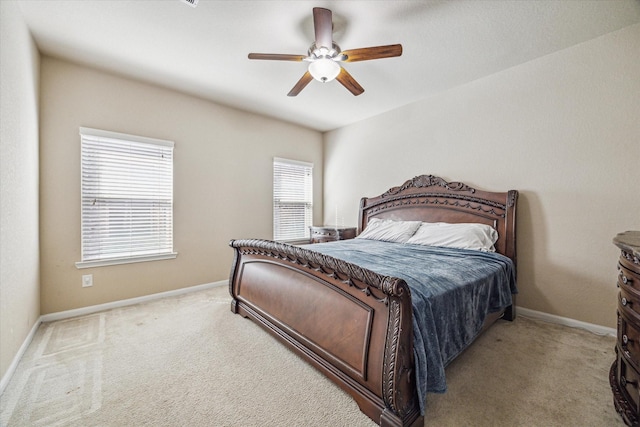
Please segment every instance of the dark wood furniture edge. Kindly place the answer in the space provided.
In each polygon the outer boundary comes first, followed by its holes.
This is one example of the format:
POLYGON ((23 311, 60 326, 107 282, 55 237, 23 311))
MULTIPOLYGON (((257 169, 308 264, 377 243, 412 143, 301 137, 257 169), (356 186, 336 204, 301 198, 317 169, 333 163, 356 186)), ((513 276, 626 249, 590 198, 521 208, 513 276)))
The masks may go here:
MULTIPOLYGON (((618 357, 616 357, 610 369, 609 374, 609 380, 613 395, 613 400, 615 409, 627 425, 634 427, 639 426, 639 421, 634 410, 623 394, 623 393, 618 384, 617 377, 618 361, 618 357)), ((616 356, 618 352, 616 347, 616 356)))
POLYGON ((640 232, 636 231, 626 231, 618 234, 614 237, 613 242, 621 251, 623 257, 632 264, 640 265, 640 232))
POLYGON ((640 301, 640 231, 626 231, 615 236, 612 243, 620 249, 617 268, 618 272, 617 285, 618 289, 617 336, 615 351, 616 357, 612 365, 609 377, 613 398, 614 406, 624 422, 630 426, 640 426, 640 410, 637 399, 640 373, 638 369, 640 362, 637 351, 632 348, 640 329, 640 311, 636 306, 640 301), (629 389, 630 385, 633 391, 629 389))

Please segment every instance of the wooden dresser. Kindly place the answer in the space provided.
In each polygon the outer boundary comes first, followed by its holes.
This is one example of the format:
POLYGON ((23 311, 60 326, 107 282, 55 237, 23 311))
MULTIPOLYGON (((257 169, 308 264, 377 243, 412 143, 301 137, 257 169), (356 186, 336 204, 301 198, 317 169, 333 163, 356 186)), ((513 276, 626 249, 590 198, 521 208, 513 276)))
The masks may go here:
POLYGON ((347 227, 325 226, 310 226, 310 239, 311 243, 318 243, 350 239, 355 238, 356 234, 356 227, 347 227))
POLYGON ((621 250, 618 266, 618 272, 617 285, 619 289, 617 317, 617 329, 616 358, 610 370, 610 381, 615 407, 627 425, 638 426, 640 422, 640 262, 640 231, 628 231, 619 234, 613 239, 613 243, 621 250))

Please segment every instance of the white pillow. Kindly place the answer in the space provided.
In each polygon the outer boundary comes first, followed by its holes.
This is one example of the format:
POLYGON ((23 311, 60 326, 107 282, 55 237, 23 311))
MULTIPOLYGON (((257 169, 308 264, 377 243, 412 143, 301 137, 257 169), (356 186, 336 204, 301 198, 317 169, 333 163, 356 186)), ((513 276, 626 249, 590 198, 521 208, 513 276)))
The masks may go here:
POLYGON ((403 243, 407 241, 416 231, 422 224, 420 221, 396 221, 385 219, 372 218, 368 223, 365 229, 357 238, 373 240, 377 240, 390 242, 403 243))
POLYGON ((498 238, 498 232, 492 227, 485 224, 463 223, 456 224, 442 223, 423 223, 416 232, 406 243, 433 246, 437 246, 464 249, 471 249, 491 252, 495 251, 494 245, 498 238))

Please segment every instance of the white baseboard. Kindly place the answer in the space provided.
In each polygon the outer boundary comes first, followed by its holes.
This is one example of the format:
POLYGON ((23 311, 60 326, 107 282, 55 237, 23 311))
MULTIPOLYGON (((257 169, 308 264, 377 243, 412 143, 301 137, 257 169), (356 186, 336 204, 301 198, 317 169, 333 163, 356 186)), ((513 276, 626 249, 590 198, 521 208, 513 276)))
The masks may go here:
POLYGON ((538 311, 520 307, 516 307, 517 314, 529 318, 547 322, 586 330, 598 335, 616 336, 617 332, 615 328, 611 328, 585 322, 580 321, 573 319, 550 314, 538 311))
POLYGON ((54 313, 46 314, 41 316, 41 322, 48 322, 61 320, 83 315, 91 314, 109 309, 118 308, 178 295, 207 289, 215 287, 228 285, 228 280, 215 282, 199 285, 158 293, 143 296, 124 300, 117 301, 96 305, 75 309, 54 313))
POLYGON ((12 362, 0 381, 0 396, 3 394, 20 361, 34 337, 37 330, 42 323, 66 319, 78 316, 90 314, 114 308, 118 308, 164 298, 174 296, 221 286, 228 286, 228 280, 221 281, 188 287, 134 298, 96 305, 60 312, 41 315, 37 320, 15 356, 12 362))
POLYGON ((37 330, 42 322, 41 317, 37 319, 26 338, 16 354, 7 370, 0 381, 0 397, 3 393, 17 367, 20 361, 34 337, 37 330))

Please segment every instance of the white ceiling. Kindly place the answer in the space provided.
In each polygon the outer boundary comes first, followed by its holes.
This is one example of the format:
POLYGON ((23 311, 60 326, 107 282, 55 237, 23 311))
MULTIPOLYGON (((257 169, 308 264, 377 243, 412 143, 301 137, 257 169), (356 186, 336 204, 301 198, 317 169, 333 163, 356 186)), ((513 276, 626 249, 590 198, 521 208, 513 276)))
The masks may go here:
POLYGON ((381 113, 619 29, 640 22, 640 0, 450 1, 226 1, 200 0, 196 9, 177 0, 148 1, 96 0, 29 0, 20 2, 21 10, 40 50, 46 54, 67 59, 189 93, 226 105, 278 118, 321 131, 335 129, 381 113), (335 81, 323 84, 313 81, 295 98, 285 96, 306 70, 306 63, 247 60, 248 52, 305 54, 313 38, 312 7, 325 7, 333 10, 335 42, 345 49, 401 43, 404 51, 401 57, 344 64, 346 68, 365 89, 365 94, 355 97, 335 81))

